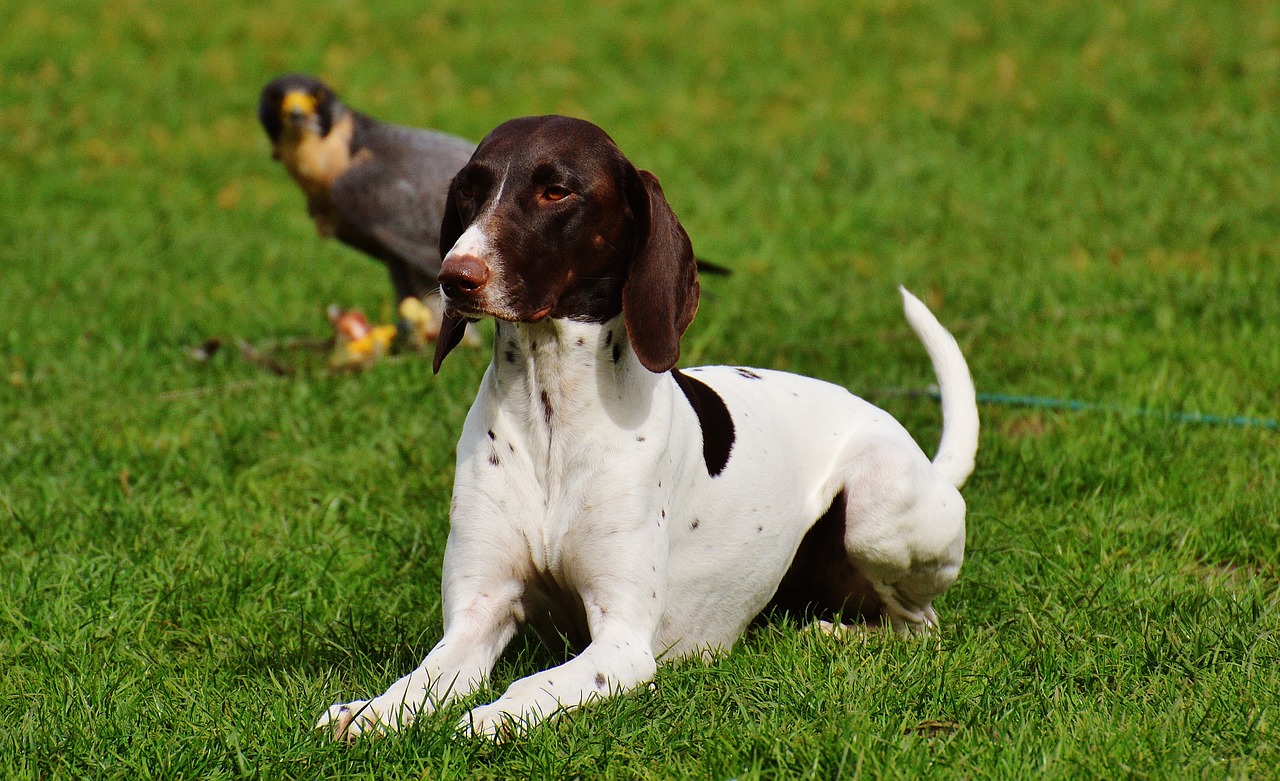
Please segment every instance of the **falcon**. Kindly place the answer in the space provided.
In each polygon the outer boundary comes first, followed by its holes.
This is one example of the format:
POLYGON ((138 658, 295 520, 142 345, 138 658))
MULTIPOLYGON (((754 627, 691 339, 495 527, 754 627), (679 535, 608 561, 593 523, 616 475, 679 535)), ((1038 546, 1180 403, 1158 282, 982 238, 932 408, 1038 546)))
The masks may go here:
POLYGON ((309 75, 291 74, 272 79, 262 90, 258 117, 270 140, 274 158, 281 163, 305 194, 309 213, 321 237, 332 237, 386 265, 398 304, 407 298, 418 298, 437 315, 430 337, 438 330, 440 303, 437 277, 441 266, 439 236, 448 185, 455 173, 468 162, 476 146, 471 142, 445 133, 384 123, 345 106, 327 84, 309 75))

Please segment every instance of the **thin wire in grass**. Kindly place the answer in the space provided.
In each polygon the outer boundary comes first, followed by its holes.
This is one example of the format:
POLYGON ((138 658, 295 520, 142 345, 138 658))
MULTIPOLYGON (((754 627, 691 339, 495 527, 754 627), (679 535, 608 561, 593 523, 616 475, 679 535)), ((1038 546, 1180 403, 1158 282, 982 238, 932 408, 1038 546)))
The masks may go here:
MULTIPOLYGON (((1139 407, 1127 407, 1119 405, 1079 400, 1009 394, 976 393, 977 401, 981 404, 997 406, 1050 409, 1073 411, 1093 411, 1140 417, 1148 417, 1172 423, 1254 428, 1280 430, 1280 420, 1274 419, 1232 415, 1228 416, 1195 412, 1171 412, 1139 407)), ((891 388, 878 390, 875 395, 886 396, 923 397, 937 400, 941 395, 936 385, 921 389, 901 388, 891 388)))

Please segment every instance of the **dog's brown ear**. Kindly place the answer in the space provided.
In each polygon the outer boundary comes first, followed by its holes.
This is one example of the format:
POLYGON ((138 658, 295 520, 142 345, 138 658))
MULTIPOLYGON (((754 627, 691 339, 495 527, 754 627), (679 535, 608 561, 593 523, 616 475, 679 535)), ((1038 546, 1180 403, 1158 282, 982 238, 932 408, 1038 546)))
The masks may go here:
POLYGON ((656 177, 648 171, 637 170, 628 188, 628 199, 637 224, 636 248, 628 270, 622 293, 623 314, 632 347, 642 364, 652 372, 661 373, 674 367, 680 356, 680 339, 694 317, 698 306, 699 292, 696 264, 690 240, 667 202, 656 177))
MULTIPOLYGON (((439 254, 442 261, 460 237, 464 228, 457 207, 454 184, 451 182, 448 192, 439 237, 439 254)), ((442 324, 437 338, 433 366, 433 373, 438 373, 442 362, 452 349, 459 344, 465 333, 466 320, 442 314, 442 324)))

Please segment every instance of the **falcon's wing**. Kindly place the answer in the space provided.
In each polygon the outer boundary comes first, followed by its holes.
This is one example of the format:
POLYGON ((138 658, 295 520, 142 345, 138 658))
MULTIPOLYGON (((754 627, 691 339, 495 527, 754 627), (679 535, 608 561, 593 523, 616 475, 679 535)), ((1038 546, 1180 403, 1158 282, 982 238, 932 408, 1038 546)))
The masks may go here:
POLYGON ((437 132, 370 122, 363 127, 357 141, 359 146, 352 167, 334 181, 330 193, 330 200, 341 222, 338 238, 390 263, 403 262, 418 274, 427 276, 434 282, 440 269, 439 234, 448 184, 457 172, 470 158, 474 145, 464 140, 437 132))

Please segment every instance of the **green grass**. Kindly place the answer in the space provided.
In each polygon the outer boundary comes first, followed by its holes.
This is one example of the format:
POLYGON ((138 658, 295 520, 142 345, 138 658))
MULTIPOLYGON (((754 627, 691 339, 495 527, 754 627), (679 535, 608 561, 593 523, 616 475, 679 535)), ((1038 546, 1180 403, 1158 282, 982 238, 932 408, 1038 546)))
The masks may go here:
MULTIPOLYGON (((784 368, 836 381, 885 405, 932 451, 940 429, 936 402, 885 392, 933 382, 925 357, 900 316, 894 285, 904 283, 924 297, 965 347, 980 391, 1086 400, 1157 411, 1280 416, 1280 13, 1271 3, 1162 0, 1113 4, 958 1, 567 3, 336 3, 4 2, 0 8, 0 510, 0 776, 7 778, 388 778, 1277 777, 1280 757, 1280 433, 1260 428, 1190 426, 1131 414, 986 407, 978 471, 967 487, 970 539, 962 580, 938 604, 945 628, 937 640, 835 642, 783 625, 752 633, 722 660, 663 668, 654 689, 583 709, 504 747, 450 739, 452 717, 424 720, 403 736, 343 749, 308 730, 328 703, 377 692, 416 663, 439 634, 439 577, 455 441, 488 351, 459 352, 436 378, 422 361, 401 358, 359 375, 329 375, 312 362, 279 379, 226 350, 199 365, 183 349, 213 335, 259 341, 325 334, 322 306, 333 301, 385 316, 389 289, 375 264, 317 237, 253 119, 260 84, 284 69, 322 73, 351 104, 385 118, 479 137, 506 117, 569 112, 601 123, 640 166, 655 170, 701 255, 734 267, 734 278, 706 280, 703 308, 685 340, 684 363, 725 362, 784 368)), ((493 690, 552 661, 533 642, 519 641, 499 665, 493 690)))

